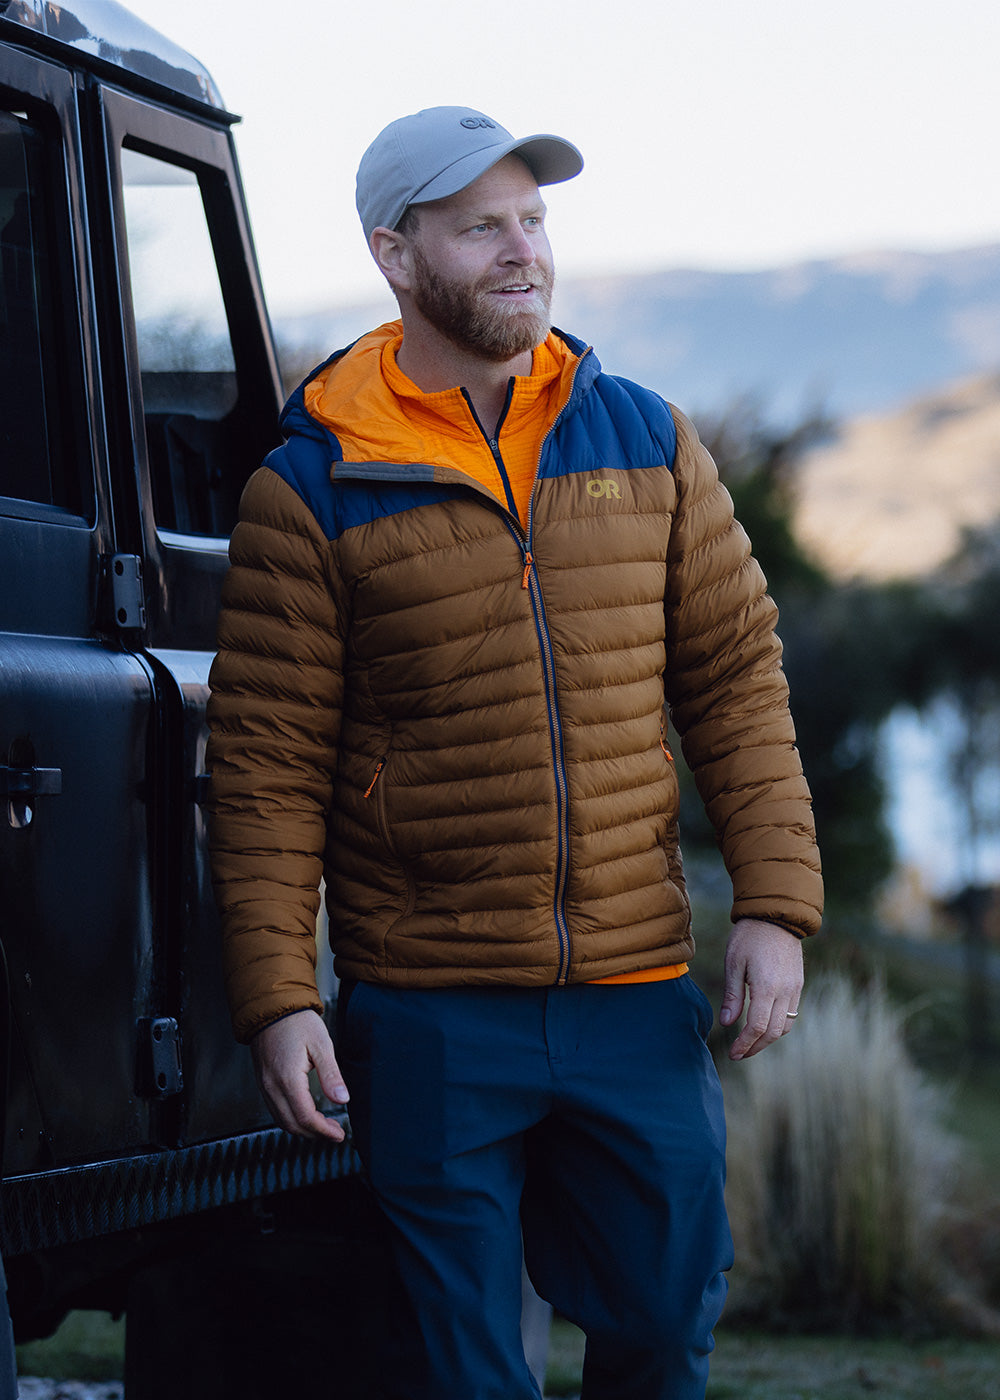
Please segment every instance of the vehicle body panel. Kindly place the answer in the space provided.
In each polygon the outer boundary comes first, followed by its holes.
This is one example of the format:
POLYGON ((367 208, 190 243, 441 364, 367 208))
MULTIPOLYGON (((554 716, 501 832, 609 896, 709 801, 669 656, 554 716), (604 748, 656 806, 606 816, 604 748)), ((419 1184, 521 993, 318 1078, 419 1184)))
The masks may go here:
POLYGON ((0 952, 1 1070, 5 1076, 0 1242, 22 1331, 42 1326, 76 1298, 117 1300, 114 1270, 147 1248, 170 1252, 172 1221, 341 1178, 357 1168, 351 1148, 296 1140, 273 1127, 256 1087, 249 1052, 233 1040, 226 1010, 203 812, 207 684, 228 541, 244 480, 278 438, 280 383, 227 113, 203 67, 114 3, 0 0, 0 952), (33 1271, 46 1290, 27 1301, 21 1275, 51 1249, 60 1265, 33 1271))

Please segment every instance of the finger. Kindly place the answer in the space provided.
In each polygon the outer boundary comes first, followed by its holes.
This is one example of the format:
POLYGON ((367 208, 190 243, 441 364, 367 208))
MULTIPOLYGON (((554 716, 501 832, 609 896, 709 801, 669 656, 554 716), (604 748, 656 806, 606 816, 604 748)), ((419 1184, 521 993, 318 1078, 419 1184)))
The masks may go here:
POLYGON ((336 1119, 324 1115, 315 1109, 309 1121, 302 1129, 303 1133, 307 1136, 327 1139, 334 1142, 343 1142, 346 1137, 345 1129, 336 1119))
POLYGON ((783 1035, 785 1022, 784 1002, 778 1002, 774 997, 756 993, 751 989, 746 1024, 730 1050, 730 1059, 737 1060, 751 1058, 783 1035))
POLYGON ((317 1076, 321 1090, 330 1102, 340 1105, 346 1105, 350 1097, 348 1088, 332 1051, 323 1057, 321 1061, 316 1065, 317 1076))
POLYGON ((741 989, 726 990, 721 1003, 719 1019, 722 1026, 729 1026, 734 1024, 738 1021, 743 1010, 744 997, 741 989))
POLYGON ((318 1110, 312 1096, 307 1071, 295 1068, 283 1073, 264 1067, 260 1076, 261 1092, 276 1122, 288 1132, 311 1137, 327 1137, 335 1141, 342 1141, 346 1135, 336 1119, 328 1118, 318 1110))
POLYGON ((345 1134, 343 1127, 333 1118, 328 1118, 318 1110, 312 1098, 307 1078, 289 1085, 285 1084, 264 1092, 277 1122, 289 1132, 313 1138, 324 1137, 338 1142, 344 1140, 345 1134))
POLYGON ((731 950, 727 950, 724 972, 724 993, 720 1008, 720 1023, 725 1026, 733 1025, 738 1021, 743 1011, 745 999, 745 985, 746 967, 745 960, 733 956, 731 950))
POLYGON ((784 1025, 781 1032, 784 1035, 793 1029, 798 1015, 798 1008, 797 1003, 790 1006, 785 1015, 784 1025))

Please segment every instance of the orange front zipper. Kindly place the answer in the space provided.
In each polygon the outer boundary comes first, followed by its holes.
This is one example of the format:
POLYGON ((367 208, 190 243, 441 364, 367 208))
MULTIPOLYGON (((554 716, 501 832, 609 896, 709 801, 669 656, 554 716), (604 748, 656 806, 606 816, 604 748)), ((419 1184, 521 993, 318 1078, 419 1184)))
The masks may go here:
POLYGON ((378 760, 370 785, 364 793, 365 800, 370 797, 379 777, 387 762, 387 758, 384 756, 378 760))

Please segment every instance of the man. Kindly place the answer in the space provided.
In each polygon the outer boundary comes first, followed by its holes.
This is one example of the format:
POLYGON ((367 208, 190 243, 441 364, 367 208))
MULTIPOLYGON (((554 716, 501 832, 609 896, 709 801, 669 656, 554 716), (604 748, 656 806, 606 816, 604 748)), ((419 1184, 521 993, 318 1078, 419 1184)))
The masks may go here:
POLYGON ((583 165, 575 146, 549 135, 517 140, 481 112, 439 107, 393 123, 371 144, 358 169, 358 206, 371 252, 398 299, 400 316, 315 370, 282 415, 286 440, 249 483, 231 549, 211 703, 215 865, 236 1034, 251 1042, 262 1090, 277 1119, 293 1132, 340 1137, 309 1096, 310 1069, 332 1102, 351 1101, 352 1132, 389 1225, 406 1301, 391 1318, 396 1350, 387 1385, 392 1400, 526 1400, 537 1395, 518 1338, 522 1251, 538 1291, 587 1332, 586 1400, 685 1400, 702 1395, 732 1247, 723 1204, 724 1134, 719 1086, 705 1043, 712 1012, 686 970, 693 946, 677 833, 678 782, 662 724, 666 704, 716 829, 735 889, 721 1022, 748 1017, 730 1053, 752 1056, 792 1027, 802 984, 801 938, 818 927, 821 889, 809 800, 794 743, 771 600, 710 459, 687 421, 651 392, 604 374, 585 345, 549 328, 552 261, 539 186, 574 177, 583 165), (336 1059, 313 978, 316 889, 323 873, 340 986, 336 1059))

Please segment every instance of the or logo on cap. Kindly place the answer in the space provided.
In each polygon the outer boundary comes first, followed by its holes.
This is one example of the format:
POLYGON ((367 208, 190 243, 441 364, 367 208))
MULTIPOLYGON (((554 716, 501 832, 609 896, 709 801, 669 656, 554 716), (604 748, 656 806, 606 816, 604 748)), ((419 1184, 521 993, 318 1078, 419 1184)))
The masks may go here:
POLYGON ((485 117, 468 117, 461 120, 460 124, 465 128, 470 130, 481 129, 495 129, 496 123, 485 117))

